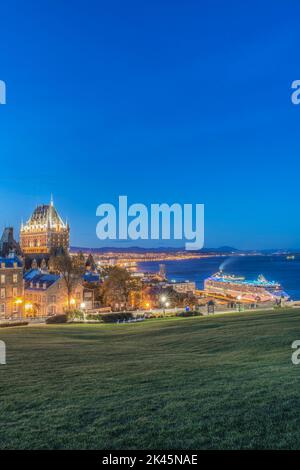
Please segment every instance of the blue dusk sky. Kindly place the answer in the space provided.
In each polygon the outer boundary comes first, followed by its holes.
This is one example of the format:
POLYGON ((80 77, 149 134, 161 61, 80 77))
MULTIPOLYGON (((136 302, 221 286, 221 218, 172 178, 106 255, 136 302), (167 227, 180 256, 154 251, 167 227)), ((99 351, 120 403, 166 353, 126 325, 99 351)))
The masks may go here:
POLYGON ((0 78, 7 84, 7 104, 0 107, 0 225, 13 225, 18 233, 21 219, 27 220, 37 204, 49 202, 51 192, 61 215, 70 221, 72 245, 99 247, 103 245, 96 237, 96 207, 103 202, 117 203, 118 195, 127 195, 130 203, 205 203, 205 243, 207 247, 227 245, 243 248, 300 248, 300 177, 300 106, 291 104, 291 82, 300 78, 299 43, 300 2, 266 1, 169 1, 163 0, 121 1, 12 0, 1 4, 0 53, 0 78))

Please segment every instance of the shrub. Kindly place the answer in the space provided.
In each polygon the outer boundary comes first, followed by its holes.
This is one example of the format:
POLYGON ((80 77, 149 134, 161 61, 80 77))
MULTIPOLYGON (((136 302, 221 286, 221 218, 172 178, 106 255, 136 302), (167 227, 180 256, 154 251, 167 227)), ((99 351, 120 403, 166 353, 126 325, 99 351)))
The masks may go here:
POLYGON ((10 322, 0 323, 0 327, 2 328, 7 327, 11 327, 24 326, 28 325, 28 322, 26 321, 16 321, 14 322, 10 322))
POLYGON ((97 321, 102 322, 103 320, 102 321, 103 314, 99 313, 94 313, 96 314, 88 314, 86 315, 86 319, 90 321, 97 321))
POLYGON ((133 316, 132 312, 118 312, 114 313, 102 314, 102 321, 106 323, 111 323, 126 320, 133 318, 133 316))
POLYGON ((181 317, 186 317, 201 316, 201 312, 193 311, 181 311, 183 312, 178 312, 176 315, 176 316, 181 317))
POLYGON ((84 313, 80 310, 74 310, 76 311, 68 312, 67 315, 69 319, 70 320, 84 320, 84 313))
POLYGON ((66 323, 68 318, 66 314, 59 314, 47 318, 46 321, 47 324, 53 324, 62 323, 66 323))
POLYGON ((77 319, 75 320, 79 320, 83 319, 83 314, 82 310, 76 309, 64 309, 64 313, 67 317, 68 318, 66 319, 71 321, 77 319))

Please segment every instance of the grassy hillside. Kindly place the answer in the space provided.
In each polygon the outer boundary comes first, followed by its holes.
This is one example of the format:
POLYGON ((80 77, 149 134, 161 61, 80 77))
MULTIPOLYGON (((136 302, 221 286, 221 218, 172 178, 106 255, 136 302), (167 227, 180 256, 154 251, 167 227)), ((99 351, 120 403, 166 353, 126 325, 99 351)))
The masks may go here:
POLYGON ((0 338, 7 343, 8 364, 0 367, 0 448, 48 448, 52 449, 73 448, 115 449, 146 448, 182 449, 235 448, 300 448, 300 367, 291 364, 291 343, 300 337, 300 313, 297 309, 284 312, 237 314, 207 318, 171 319, 153 320, 138 324, 118 325, 69 325, 14 328, 0 330, 0 338))

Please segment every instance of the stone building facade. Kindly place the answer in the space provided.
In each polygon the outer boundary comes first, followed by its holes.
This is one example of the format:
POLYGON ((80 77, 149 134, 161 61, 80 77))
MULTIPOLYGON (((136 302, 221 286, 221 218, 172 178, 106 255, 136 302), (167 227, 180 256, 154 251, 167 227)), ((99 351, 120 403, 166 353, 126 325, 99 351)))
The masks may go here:
MULTIPOLYGON (((44 317, 64 313, 68 306, 68 300, 67 293, 64 281, 59 274, 50 274, 39 269, 33 269, 25 273, 24 278, 25 283, 24 290, 25 303, 24 308, 24 315, 28 317, 44 317)), ((83 287, 81 283, 78 283, 72 294, 71 304, 73 308, 79 309, 83 301, 83 287)))
POLYGON ((23 265, 21 260, 13 252, 7 257, 0 257, 0 320, 14 318, 19 318, 22 316, 24 299, 23 298, 23 289, 24 285, 23 278, 23 265))

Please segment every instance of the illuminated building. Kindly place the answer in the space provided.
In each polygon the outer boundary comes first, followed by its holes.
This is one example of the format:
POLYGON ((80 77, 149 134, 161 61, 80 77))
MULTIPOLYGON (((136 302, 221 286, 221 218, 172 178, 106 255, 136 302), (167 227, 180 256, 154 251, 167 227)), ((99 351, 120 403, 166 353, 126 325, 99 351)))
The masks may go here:
POLYGON ((48 255, 52 252, 61 249, 68 251, 69 247, 69 225, 63 221, 54 206, 52 197, 49 205, 41 205, 36 208, 27 223, 21 225, 20 236, 20 243, 22 250, 25 255, 48 255))
POLYGON ((182 281, 184 282, 174 281, 173 280, 169 283, 166 283, 166 286, 171 287, 177 292, 180 293, 188 294, 189 293, 194 294, 196 290, 196 286, 195 282, 191 281, 182 281))
POLYGON ((85 309, 88 310, 95 308, 95 306, 100 304, 100 302, 95 302, 96 293, 97 293, 99 286, 102 282, 100 276, 97 272, 93 272, 88 269, 87 270, 83 277, 83 288, 84 286, 83 295, 83 301, 85 305, 85 309))
MULTIPOLYGON (((57 274, 51 274, 40 269, 32 269, 24 274, 25 289, 24 294, 25 299, 24 304, 24 312, 26 317, 45 317, 57 314, 62 314, 68 308, 68 300, 66 286, 61 276, 57 274)), ((71 301, 72 308, 79 308, 83 300, 83 288, 81 283, 78 283, 74 288, 71 301)))
POLYGON ((15 317, 19 317, 22 315, 23 301, 23 263, 12 251, 9 256, 4 258, 0 256, 0 319, 7 319, 15 317))

